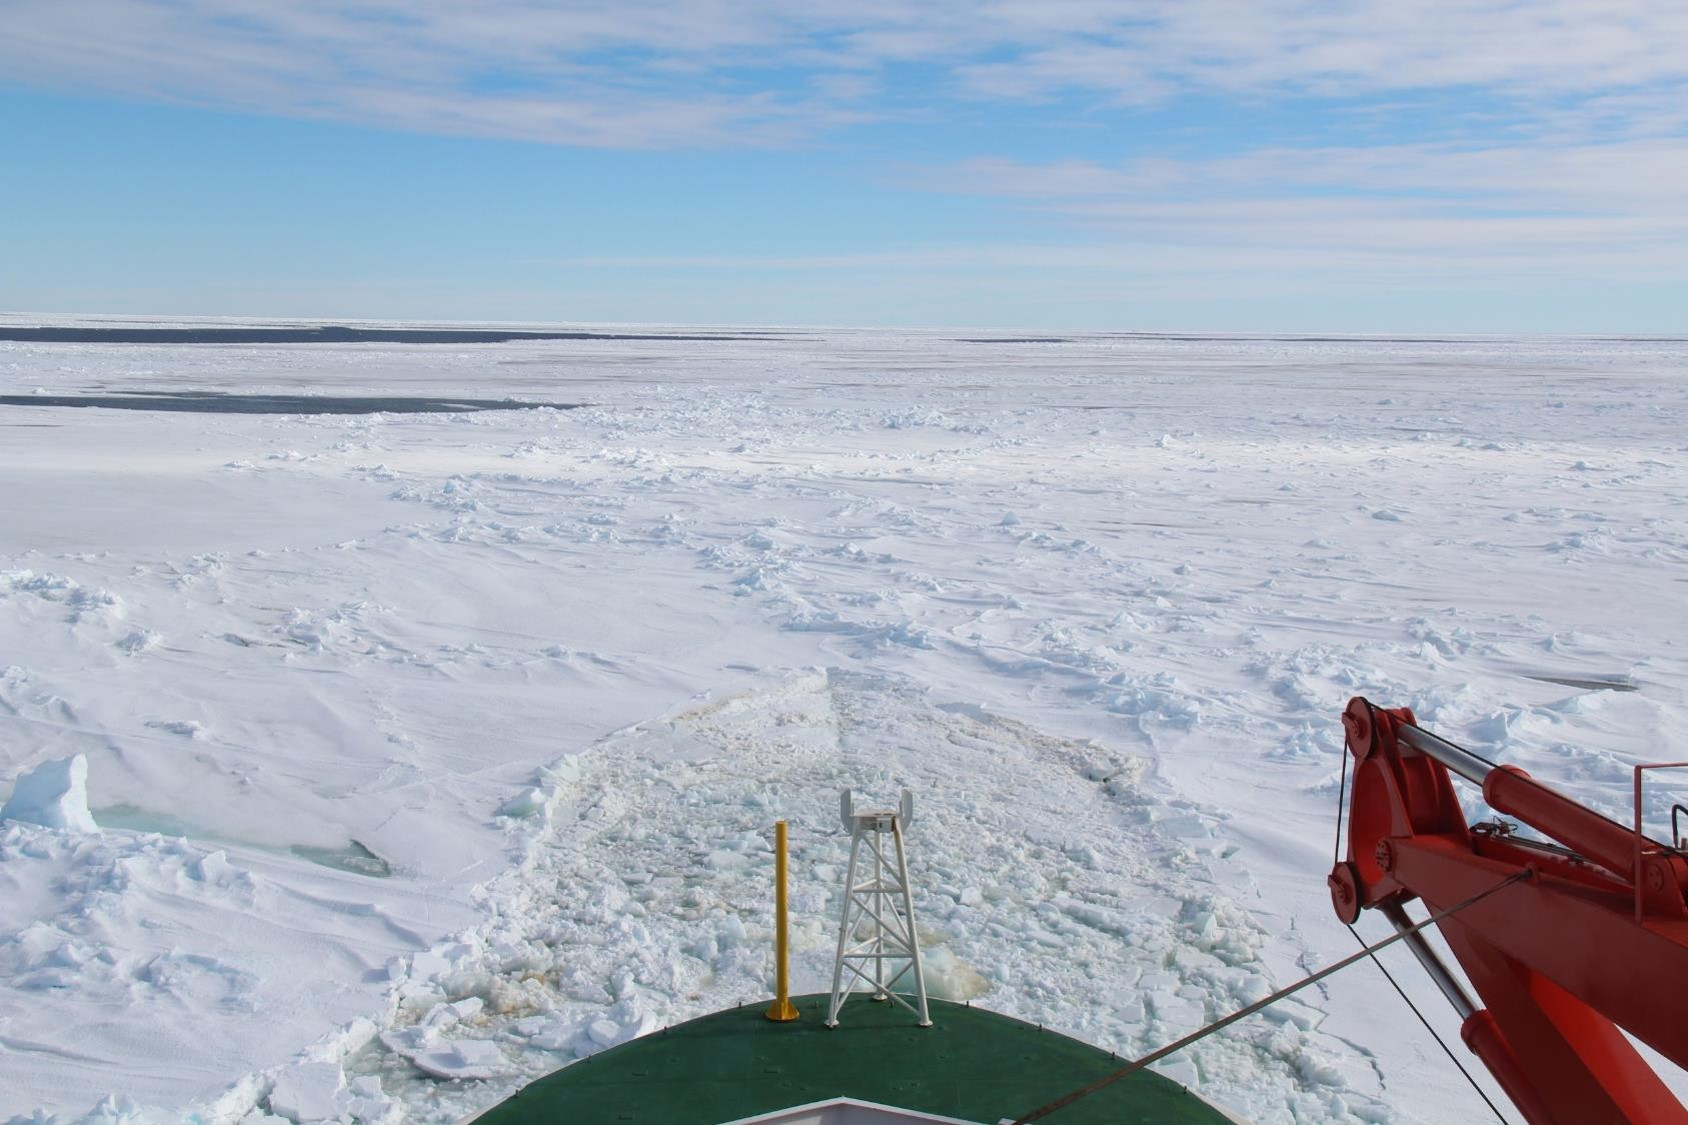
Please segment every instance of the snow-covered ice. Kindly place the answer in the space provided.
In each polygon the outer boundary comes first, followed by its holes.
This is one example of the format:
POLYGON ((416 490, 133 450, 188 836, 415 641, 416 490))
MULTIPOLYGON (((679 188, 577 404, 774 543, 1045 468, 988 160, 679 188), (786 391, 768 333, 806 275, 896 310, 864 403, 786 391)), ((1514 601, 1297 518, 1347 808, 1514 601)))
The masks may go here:
MULTIPOLYGON (((836 827, 837 790, 918 801, 910 857, 933 990, 1062 1028, 1125 1055, 1153 1048, 1353 950, 1327 903, 1344 701, 1363 693, 1627 820, 1630 765, 1664 757, 1688 710, 1680 626, 1688 532, 1688 346, 1681 340, 1076 337, 1057 343, 977 343, 978 333, 823 331, 735 339, 266 347, 0 344, 0 394, 198 392, 531 400, 581 407, 440 414, 254 415, 4 406, 0 423, 0 1121, 455 1121, 545 1071, 667 1024, 767 994, 772 821, 792 822, 795 986, 825 988, 847 841, 836 827)), ((1372 967, 1359 966, 1166 1062, 1161 1070, 1254 1121, 1443 1121, 1482 1107, 1372 967)), ((1383 956, 1458 1050, 1454 1018, 1407 959, 1383 956)), ((1662 834, 1675 793, 1661 778, 1644 811, 1662 834)))

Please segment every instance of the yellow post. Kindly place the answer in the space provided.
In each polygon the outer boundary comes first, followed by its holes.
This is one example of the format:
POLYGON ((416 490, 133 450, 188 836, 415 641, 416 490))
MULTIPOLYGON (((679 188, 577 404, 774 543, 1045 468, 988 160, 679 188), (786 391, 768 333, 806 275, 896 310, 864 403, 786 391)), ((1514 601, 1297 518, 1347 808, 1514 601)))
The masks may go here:
POLYGON ((765 1014, 767 1019, 779 1022, 799 1019, 799 1012, 789 1001, 788 960, 787 889, 787 823, 782 819, 775 824, 775 879, 776 999, 765 1014))

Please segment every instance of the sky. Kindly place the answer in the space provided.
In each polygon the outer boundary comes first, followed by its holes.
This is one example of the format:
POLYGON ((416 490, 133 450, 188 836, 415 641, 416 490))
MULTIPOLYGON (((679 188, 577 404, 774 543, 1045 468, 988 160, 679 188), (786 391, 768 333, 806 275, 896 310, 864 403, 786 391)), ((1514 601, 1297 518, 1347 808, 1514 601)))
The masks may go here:
POLYGON ((801 4, 783 0, 485 0, 472 4, 439 0, 0 0, 0 311, 571 322, 931 326, 1095 330, 1688 333, 1688 5, 1679 0, 912 0, 801 4))

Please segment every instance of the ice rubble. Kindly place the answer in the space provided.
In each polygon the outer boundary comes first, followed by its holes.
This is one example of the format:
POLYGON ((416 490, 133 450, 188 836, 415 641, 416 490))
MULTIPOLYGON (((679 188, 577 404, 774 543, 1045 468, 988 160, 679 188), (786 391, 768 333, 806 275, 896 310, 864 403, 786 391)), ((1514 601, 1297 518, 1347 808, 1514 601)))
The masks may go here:
MULTIPOLYGON (((635 726, 541 777, 549 822, 511 821, 528 845, 523 863, 484 888, 483 906, 492 919, 411 960, 382 1050, 354 1056, 346 1065, 381 1077, 387 1093, 423 1115, 483 1106, 551 1068, 670 1023, 763 996, 768 974, 770 822, 783 815, 794 823, 793 946, 798 990, 822 990, 828 977, 847 838, 832 825, 838 787, 912 784, 922 796, 912 848, 918 907, 932 992, 1043 1021, 1054 998, 1090 994, 1085 1005, 1061 1004, 1063 1028, 1126 1054, 1174 1037, 1272 988, 1257 953, 1266 935, 1214 881, 1208 866, 1223 853, 1214 810, 1158 800, 1141 787, 1147 764, 1093 742, 1056 738, 974 707, 940 706, 899 680, 834 669, 814 672, 635 726), (441 1088, 418 1077, 489 1079, 475 1089, 441 1088)), ((1323 1012, 1301 1005, 1256 1028, 1203 1045, 1176 1075, 1204 1077, 1204 1095, 1254 1108, 1296 1103, 1323 1113, 1376 1112, 1369 1076, 1344 1071, 1345 1046, 1318 1033, 1323 1012)))

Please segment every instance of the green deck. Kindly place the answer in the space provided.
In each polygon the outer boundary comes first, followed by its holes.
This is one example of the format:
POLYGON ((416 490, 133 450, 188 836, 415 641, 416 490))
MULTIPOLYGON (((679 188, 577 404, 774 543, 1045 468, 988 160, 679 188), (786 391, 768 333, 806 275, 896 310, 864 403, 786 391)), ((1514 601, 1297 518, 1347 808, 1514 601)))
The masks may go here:
MULTIPOLYGON (((553 1122, 633 1122, 710 1125, 818 1101, 846 1097, 993 1125, 1031 1110, 1124 1065, 1106 1051, 993 1012, 935 1000, 930 1005, 934 1027, 918 1029, 908 1011, 858 995, 847 1002, 836 1030, 823 1027, 826 995, 796 997, 801 1019, 781 1025, 764 1019, 765 1002, 713 1014, 635 1040, 566 1067, 535 1082, 477 1119, 477 1125, 553 1122)), ((1059 1125, 1184 1122, 1223 1125, 1230 1119, 1171 1081, 1145 1070, 1046 1118, 1059 1125)))

